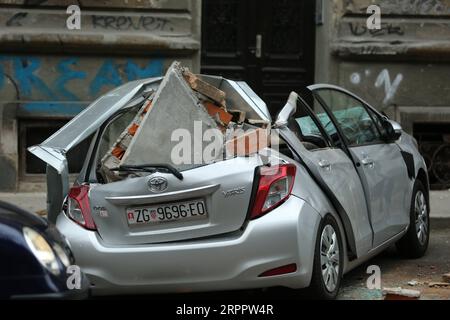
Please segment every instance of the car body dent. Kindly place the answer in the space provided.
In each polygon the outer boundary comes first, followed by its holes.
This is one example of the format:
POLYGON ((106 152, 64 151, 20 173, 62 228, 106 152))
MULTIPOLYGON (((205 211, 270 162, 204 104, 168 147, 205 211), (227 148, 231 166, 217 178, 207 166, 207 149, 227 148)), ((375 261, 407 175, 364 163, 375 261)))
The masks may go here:
POLYGON ((76 146, 96 131, 104 121, 127 104, 131 99, 137 95, 143 86, 153 83, 161 78, 151 78, 143 80, 129 82, 115 89, 100 97, 96 100, 59 130, 39 145, 29 147, 28 150, 36 156, 57 170, 60 175, 63 171, 67 171, 67 162, 65 154, 76 146))
MULTIPOLYGON (((357 146, 349 146, 342 132, 338 132, 344 141, 344 149, 355 165, 355 169, 360 177, 361 183, 363 184, 370 224, 372 229, 373 237, 372 250, 382 245, 386 240, 404 232, 405 228, 409 223, 409 209, 412 190, 415 179, 408 179, 407 170, 399 170, 394 165, 405 165, 401 151, 406 151, 412 155, 416 164, 416 173, 414 177, 417 177, 419 168, 425 167, 423 158, 414 144, 413 138, 406 133, 402 131, 400 125, 395 123, 380 113, 368 103, 358 96, 345 89, 334 85, 326 84, 317 84, 306 87, 313 93, 317 91, 324 90, 336 91, 347 95, 359 101, 367 108, 380 117, 388 120, 396 131, 401 133, 399 138, 395 141, 383 142, 376 144, 372 144, 357 146), (395 214, 389 214, 389 210, 385 207, 383 210, 373 207, 382 204, 386 206, 386 190, 382 189, 383 179, 392 177, 392 170, 396 170, 396 178, 393 183, 397 183, 396 193, 398 194, 394 195, 388 192, 388 207, 395 206, 395 214), (374 170, 365 170, 364 166, 357 166, 362 162, 361 153, 372 153, 377 160, 375 168, 377 172, 378 178, 375 174, 374 170), (383 160, 391 160, 389 163, 383 160)), ((328 111, 330 118, 334 119, 334 113, 328 111)), ((320 99, 321 104, 327 104, 320 99)))
MULTIPOLYGON (((129 234, 119 239, 103 237, 101 227, 96 232, 83 229, 64 214, 60 214, 60 206, 68 188, 67 161, 64 154, 78 143, 95 132, 96 137, 100 137, 98 129, 114 114, 122 109, 146 84, 145 80, 131 86, 133 93, 127 94, 127 98, 120 99, 115 92, 116 102, 100 120, 90 121, 89 130, 82 128, 83 117, 78 116, 39 146, 30 147, 30 151, 48 163, 47 171, 49 190, 49 218, 57 220, 57 225, 68 238, 73 239, 74 251, 87 272, 98 285, 98 289, 110 293, 125 290, 144 290, 169 291, 187 289, 193 290, 232 289, 284 285, 297 288, 309 285, 313 261, 316 235, 321 220, 329 213, 336 218, 344 243, 344 273, 385 248, 403 235, 406 230, 409 211, 404 214, 404 225, 401 231, 375 246, 368 197, 363 194, 358 205, 364 204, 364 210, 359 211, 338 198, 336 189, 341 185, 354 185, 355 176, 362 185, 362 179, 356 169, 355 160, 345 143, 342 149, 331 149, 338 152, 332 160, 348 157, 349 166, 355 166, 351 182, 342 173, 331 187, 321 175, 316 160, 303 145, 296 140, 294 133, 286 127, 277 129, 294 152, 293 160, 279 153, 278 157, 288 162, 295 162, 297 169, 295 182, 291 197, 284 203, 266 215, 255 220, 248 221, 247 217, 234 221, 230 228, 215 228, 214 232, 183 229, 178 226, 180 232, 161 236, 147 232, 134 238, 129 234), (212 262, 211 273, 205 272, 186 278, 159 280, 153 278, 151 273, 160 271, 162 276, 171 274, 164 268, 162 254, 178 264, 184 256, 190 265, 187 269, 194 270, 196 259, 187 259, 194 255, 212 262), (254 280, 255 273, 292 262, 292 257, 285 250, 294 250, 299 268, 297 273, 268 279, 254 280), (269 248, 280 245, 281 250, 270 252, 237 248, 250 238, 252 243, 258 243, 258 248, 264 248, 264 242, 275 239, 273 244, 266 243, 269 248), (65 146, 56 136, 62 133, 72 127, 78 134, 76 143, 68 141, 65 146), (234 264, 223 262, 216 252, 236 256, 241 259, 234 264), (136 279, 119 274, 125 267, 136 271, 136 279), (137 279, 149 282, 138 289, 129 286, 137 279), (93 264, 92 251, 101 256, 100 266, 93 264), (137 265, 132 257, 138 258, 147 253, 143 258, 150 263, 137 265), (154 270, 148 270, 147 265, 152 265, 151 261, 156 261, 154 270), (291 242, 294 236, 297 240, 296 249, 291 242), (288 244, 282 248, 279 238, 288 244), (108 292, 107 286, 115 287, 108 292), (293 225, 285 224, 289 220, 293 225)), ((251 107, 248 114, 270 121, 270 115, 266 105, 245 83, 232 81, 219 77, 201 75, 201 78, 220 88, 231 87, 236 94, 226 97, 236 105, 242 102, 251 107)), ((98 208, 107 208, 112 202, 122 201, 124 197, 139 197, 142 193, 135 181, 146 185, 146 178, 136 178, 131 181, 101 185, 91 184, 91 191, 98 194, 92 198, 98 208), (126 191, 110 196, 112 192, 117 192, 119 183, 126 186, 126 191)), ((421 169, 427 169, 411 137, 404 132, 394 144, 400 149, 413 155, 415 163, 415 177, 421 169)), ((244 185, 242 180, 225 178, 218 174, 214 176, 216 180, 207 182, 218 191, 231 190, 236 186, 244 185)), ((307 87, 311 90, 326 88, 340 91, 357 98, 379 114, 375 109, 345 89, 336 86, 319 84, 307 87)), ((93 170, 86 167, 86 161, 78 182, 90 181, 93 170)), ((208 181, 204 178, 192 179, 189 192, 208 181)), ((220 212, 223 216, 237 210, 238 205, 229 207, 225 205, 220 212)), ((169 175, 165 176, 172 186, 186 187, 169 175)), ((94 138, 87 154, 90 159, 95 147, 94 138)), ((207 173, 215 169, 212 165, 201 168, 207 173)), ((407 201, 409 195, 405 195, 403 201, 404 208, 409 208, 407 201)), ((252 168, 248 169, 244 180, 248 180, 252 168)), ((151 197, 167 196, 171 199, 172 194, 160 194, 151 197)), ((137 200, 148 204, 149 197, 137 200)), ((122 223, 126 228, 126 218, 120 217, 122 223)), ((158 79, 151 80, 153 85, 158 85, 158 79)), ((109 232, 108 225, 105 221, 104 230, 109 232)), ((250 185, 245 185, 245 190, 251 191, 250 185)), ((110 218, 110 225, 118 225, 110 218)), ((230 168, 230 172, 238 171, 230 168)))
MULTIPOLYGON (((297 138, 290 130, 285 128, 280 131, 281 136, 288 141, 294 149, 307 169, 310 175, 321 191, 331 203, 333 208, 343 223, 344 229, 346 236, 349 252, 352 256, 352 259, 367 252, 370 248, 365 239, 371 231, 366 230, 363 234, 364 225, 367 230, 368 222, 367 220, 365 226, 363 221, 355 225, 356 221, 361 220, 357 216, 353 215, 345 210, 343 205, 332 190, 322 178, 320 173, 312 158, 309 157, 308 152, 301 144, 295 142, 297 138), (354 234, 357 230, 360 237, 356 238, 358 234, 354 234), (365 244, 362 247, 361 244, 365 244), (293 146, 295 143, 296 147, 293 146)), ((321 212, 330 213, 330 211, 321 211, 328 208, 316 203, 318 205, 317 209, 321 212)), ((336 181, 340 183, 347 183, 347 181, 336 181)), ((360 212, 354 212, 358 214, 360 212)))
POLYGON ((426 163, 424 159, 417 148, 417 145, 413 137, 407 133, 403 131, 399 139, 395 142, 401 151, 409 153, 413 155, 414 163, 414 179, 410 179, 409 186, 412 194, 413 187, 415 180, 419 178, 419 172, 422 171, 426 181, 422 181, 427 191, 426 196, 429 208, 430 210, 429 191, 429 180, 428 171, 426 163))
MULTIPOLYGON (((415 171, 414 178, 409 180, 404 177, 402 179, 405 191, 402 195, 397 197, 396 202, 400 207, 409 208, 414 183, 419 174, 419 170, 423 170, 427 181, 426 189, 429 190, 427 169, 424 158, 422 157, 412 136, 402 130, 400 124, 397 123, 380 114, 378 111, 362 98, 345 89, 335 85, 325 84, 316 84, 306 87, 313 92, 317 90, 329 89, 344 93, 363 103, 368 108, 390 122, 394 130, 401 132, 399 138, 395 141, 385 143, 391 145, 397 145, 400 151, 407 152, 413 156, 414 160, 414 167, 415 171)), ((409 210, 405 210, 403 213, 397 214, 395 224, 397 224, 394 230, 386 233, 393 237, 403 233, 410 220, 409 217, 409 210)), ((373 246, 376 248, 380 246, 384 243, 387 236, 383 236, 375 230, 376 226, 374 226, 374 242, 373 246), (376 238, 376 232, 380 237, 376 238)), ((371 216, 375 213, 371 213, 371 208, 368 209, 371 216)), ((385 221, 380 223, 390 224, 390 222, 385 221)), ((405 166, 405 171, 407 171, 405 162, 401 163, 405 166)), ((365 181, 365 177, 361 177, 361 181, 365 181)), ((367 195, 368 190, 366 185, 365 191, 367 195)), ((371 217, 371 224, 374 220, 374 217, 371 217)), ((350 157, 355 154, 349 154, 350 157)), ((400 152, 399 157, 402 157, 400 152)), ((369 197, 366 196, 368 200, 369 202, 369 197)))
POLYGON ((424 171, 426 175, 428 181, 428 170, 425 161, 418 150, 417 147, 416 143, 414 142, 414 138, 409 134, 403 131, 401 136, 400 137, 395 143, 398 145, 401 150, 409 153, 413 155, 414 163, 414 175, 416 178, 421 168, 424 171))
POLYGON ((269 122, 271 121, 271 115, 264 101, 250 88, 246 82, 230 80, 219 76, 202 75, 198 75, 202 80, 207 82, 221 90, 225 91, 227 93, 226 98, 227 104, 231 106, 239 106, 241 110, 247 113, 247 119, 253 119, 260 118, 269 122), (250 109, 246 106, 252 107, 250 109))
MULTIPOLYGON (((39 145, 30 146, 27 150, 48 164, 53 169, 47 168, 47 186, 49 190, 47 196, 49 220, 54 222, 64 198, 68 192, 69 179, 68 164, 65 154, 98 130, 102 124, 117 112, 126 106, 134 98, 140 94, 151 89, 156 90, 163 78, 158 77, 133 81, 129 82, 110 91, 96 100, 59 130, 39 145), (62 192, 57 191, 62 188, 62 192)), ((245 110, 251 116, 265 120, 270 123, 271 119, 267 106, 253 91, 245 82, 238 82, 219 77, 200 75, 205 80, 221 86, 233 88, 232 94, 226 98, 234 105, 247 105, 251 107, 245 110)), ((83 166, 83 171, 87 166, 83 166)))

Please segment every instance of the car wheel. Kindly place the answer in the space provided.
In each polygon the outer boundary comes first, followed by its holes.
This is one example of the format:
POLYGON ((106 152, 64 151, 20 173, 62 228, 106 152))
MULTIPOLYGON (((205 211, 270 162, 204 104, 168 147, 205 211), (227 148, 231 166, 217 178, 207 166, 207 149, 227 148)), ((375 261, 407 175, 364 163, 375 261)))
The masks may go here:
POLYGON ((398 250, 401 255, 407 258, 418 258, 424 255, 428 246, 430 229, 429 208, 426 195, 426 191, 421 181, 417 180, 414 185, 410 208, 410 225, 407 233, 396 244, 398 250))
POLYGON ((316 241, 315 253, 311 283, 308 291, 312 296, 312 298, 321 299, 335 299, 338 293, 340 287, 343 269, 343 250, 342 239, 337 222, 331 215, 327 215, 322 221, 319 228, 316 241))

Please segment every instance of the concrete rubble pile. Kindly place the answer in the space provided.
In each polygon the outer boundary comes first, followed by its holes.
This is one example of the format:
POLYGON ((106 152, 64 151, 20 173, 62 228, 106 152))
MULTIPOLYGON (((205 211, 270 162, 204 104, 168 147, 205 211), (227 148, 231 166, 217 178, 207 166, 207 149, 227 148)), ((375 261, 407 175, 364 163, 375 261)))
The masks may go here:
POLYGON ((245 113, 239 105, 227 106, 227 93, 210 84, 181 66, 178 62, 173 62, 156 91, 150 93, 133 120, 115 142, 101 160, 101 169, 108 182, 120 180, 129 175, 125 172, 110 170, 122 166, 149 164, 169 164, 180 170, 186 170, 206 164, 201 153, 211 142, 203 139, 205 132, 209 129, 214 129, 222 135, 218 141, 222 141, 219 150, 208 163, 222 160, 231 156, 247 156, 255 153, 264 148, 269 146, 270 123, 261 119, 248 119, 245 113), (174 146, 179 142, 173 141, 173 132, 184 130, 192 135, 189 148, 192 152, 192 161, 188 163, 174 163, 172 157, 174 146))

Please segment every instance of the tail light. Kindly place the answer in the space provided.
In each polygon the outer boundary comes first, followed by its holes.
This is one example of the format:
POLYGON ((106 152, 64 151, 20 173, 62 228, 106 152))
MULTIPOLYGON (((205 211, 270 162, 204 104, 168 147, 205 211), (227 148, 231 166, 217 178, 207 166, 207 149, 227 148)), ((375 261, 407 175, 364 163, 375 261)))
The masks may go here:
POLYGON ((258 186, 250 218, 253 219, 260 217, 278 206, 288 199, 291 193, 295 178, 296 168, 294 164, 285 164, 281 165, 276 165, 269 167, 260 167, 258 172, 257 172, 258 186))
POLYGON ((294 262, 294 264, 285 265, 280 267, 268 270, 260 274, 258 277, 267 277, 285 274, 289 273, 293 273, 297 271, 297 266, 294 262))
POLYGON ((96 230, 96 226, 92 218, 89 200, 88 194, 89 192, 89 185, 78 185, 80 186, 75 186, 70 189, 66 202, 64 206, 65 211, 68 217, 83 227, 90 230, 96 230))

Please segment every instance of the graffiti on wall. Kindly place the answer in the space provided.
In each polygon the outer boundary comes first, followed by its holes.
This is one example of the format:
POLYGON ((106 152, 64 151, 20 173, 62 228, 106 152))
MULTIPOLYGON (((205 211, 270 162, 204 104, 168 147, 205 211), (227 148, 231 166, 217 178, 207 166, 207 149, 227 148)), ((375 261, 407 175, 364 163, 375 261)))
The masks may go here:
POLYGON ((351 34, 355 36, 363 36, 368 35, 373 37, 377 37, 391 35, 404 36, 405 32, 404 28, 400 25, 391 23, 381 23, 379 29, 370 29, 363 23, 353 22, 349 22, 348 24, 351 34))
POLYGON ((123 59, 114 59, 110 58, 93 60, 89 63, 77 57, 61 57, 50 59, 34 56, 16 56, 0 55, 0 92, 6 86, 7 80, 12 83, 17 92, 17 100, 28 101, 39 100, 50 101, 40 103, 41 109, 46 106, 50 110, 55 109, 55 102, 64 102, 91 101, 104 92, 129 81, 144 78, 159 76, 163 74, 163 59, 137 60, 129 58, 123 59))
POLYGON ((166 18, 149 16, 141 16, 137 17, 125 16, 118 16, 92 15, 92 25, 94 28, 108 30, 119 30, 130 31, 128 30, 136 31, 140 30, 149 31, 173 31, 174 29, 170 20, 166 18))
POLYGON ((383 9, 389 12, 410 12, 412 11, 418 14, 422 14, 424 15, 429 14, 444 13, 449 11, 448 6, 440 0, 398 0, 396 1, 389 1, 383 2, 383 9))
MULTIPOLYGON (((383 69, 377 74, 375 82, 372 84, 376 88, 382 88, 384 96, 383 100, 383 104, 386 105, 393 100, 403 79, 403 74, 400 73, 396 74, 394 78, 392 78, 388 69, 383 69)), ((364 79, 364 77, 367 78, 371 75, 371 70, 367 69, 363 72, 353 72, 350 76, 350 82, 354 85, 359 85, 364 79)))
POLYGON ((355 13, 366 13, 366 8, 375 2, 381 7, 381 12, 384 14, 409 14, 432 15, 436 15, 449 13, 450 9, 447 0, 406 0, 384 1, 362 0, 345 0, 345 6, 355 13))
MULTIPOLYGON (((152 16, 147 14, 147 15, 132 16, 96 15, 87 15, 87 19, 83 20, 84 26, 90 29, 110 30, 117 31, 150 31, 155 32, 160 31, 167 32, 171 32, 175 31, 174 22, 168 18, 152 16)), ((36 25, 36 19, 45 19, 32 12, 20 12, 14 14, 4 22, 4 27, 28 27, 36 25)), ((60 22, 54 27, 65 27, 67 22, 71 22, 74 18, 74 14, 70 16, 66 15, 59 16, 53 13, 52 17, 54 21, 60 22)), ((80 18, 78 24, 82 23, 80 18)))

